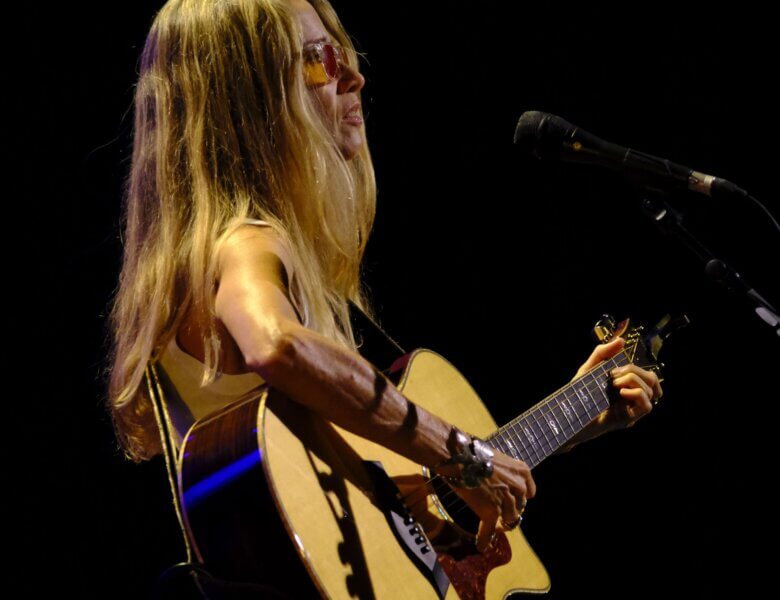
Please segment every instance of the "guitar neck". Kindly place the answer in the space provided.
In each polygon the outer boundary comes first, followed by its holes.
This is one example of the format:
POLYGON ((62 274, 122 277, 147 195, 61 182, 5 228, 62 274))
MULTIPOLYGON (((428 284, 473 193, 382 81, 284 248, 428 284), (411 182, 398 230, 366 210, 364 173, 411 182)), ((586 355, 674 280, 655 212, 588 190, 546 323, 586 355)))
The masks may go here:
POLYGON ((611 380, 609 373, 614 368, 632 362, 624 350, 617 355, 603 362, 582 376, 555 392, 550 396, 500 428, 485 440, 493 447, 510 456, 523 461, 533 468, 568 442, 587 425, 610 405, 608 391, 611 380))

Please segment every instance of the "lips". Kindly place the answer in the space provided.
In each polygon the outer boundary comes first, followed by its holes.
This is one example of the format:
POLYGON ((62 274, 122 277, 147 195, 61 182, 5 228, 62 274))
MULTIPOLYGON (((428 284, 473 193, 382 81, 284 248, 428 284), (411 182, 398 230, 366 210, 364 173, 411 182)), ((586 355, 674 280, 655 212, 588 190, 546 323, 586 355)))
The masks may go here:
POLYGON ((344 115, 344 118, 356 117, 360 117, 361 113, 361 106, 360 102, 357 102, 351 106, 344 115))

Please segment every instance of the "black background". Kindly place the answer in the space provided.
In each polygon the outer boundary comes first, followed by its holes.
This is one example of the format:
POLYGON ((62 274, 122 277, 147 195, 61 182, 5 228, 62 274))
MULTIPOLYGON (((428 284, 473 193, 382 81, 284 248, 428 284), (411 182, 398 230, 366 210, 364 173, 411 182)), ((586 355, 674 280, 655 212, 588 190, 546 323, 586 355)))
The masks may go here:
MULTIPOLYGON (((780 213, 770 182, 776 167, 771 19, 732 10, 703 19, 637 14, 575 14, 502 2, 356 3, 341 0, 335 6, 366 57, 364 111, 379 184, 378 216, 365 265, 383 325, 406 349, 422 346, 439 351, 465 374, 501 424, 567 382, 593 349, 592 324, 603 312, 652 323, 665 312, 686 312, 693 323, 665 347, 665 397, 655 411, 630 430, 613 433, 546 462, 534 472, 539 494, 528 505, 522 529, 553 577, 550 597, 656 597, 674 588, 687 598, 756 592, 768 581, 776 513, 772 495, 780 339, 744 303, 707 280, 699 263, 674 239, 664 237, 642 216, 634 190, 611 172, 541 161, 517 153, 511 144, 515 123, 525 109, 552 112, 605 139, 730 179, 780 213)), ((137 466, 124 460, 117 450, 103 401, 104 319, 120 268, 118 219, 122 181, 129 167, 132 102, 138 55, 158 2, 124 1, 35 8, 14 24, 24 41, 15 46, 11 154, 20 164, 10 176, 13 212, 5 234, 13 238, 8 347, 21 359, 23 388, 9 401, 14 473, 10 496, 23 507, 10 514, 15 559, 25 568, 11 573, 28 593, 52 587, 83 597, 147 597, 158 573, 183 557, 161 459, 137 466)), ((687 197, 674 199, 689 227, 776 305, 779 235, 754 205, 687 197)))

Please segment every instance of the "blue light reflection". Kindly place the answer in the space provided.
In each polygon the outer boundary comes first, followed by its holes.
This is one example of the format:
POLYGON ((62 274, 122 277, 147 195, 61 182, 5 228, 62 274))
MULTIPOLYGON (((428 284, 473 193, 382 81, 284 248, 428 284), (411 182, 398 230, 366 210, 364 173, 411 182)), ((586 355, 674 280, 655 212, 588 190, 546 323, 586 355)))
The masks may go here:
POLYGON ((251 452, 219 470, 187 489, 184 494, 185 504, 191 508, 221 488, 229 484, 261 462, 262 458, 261 450, 251 452))

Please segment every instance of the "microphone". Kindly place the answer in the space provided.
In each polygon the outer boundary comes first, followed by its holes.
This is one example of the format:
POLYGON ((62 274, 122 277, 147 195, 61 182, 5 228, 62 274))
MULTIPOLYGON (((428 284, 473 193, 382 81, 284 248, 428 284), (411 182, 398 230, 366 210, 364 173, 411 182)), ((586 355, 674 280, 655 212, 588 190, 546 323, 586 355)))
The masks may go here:
POLYGON ((696 171, 688 167, 603 140, 555 115, 537 111, 526 111, 520 116, 513 139, 516 145, 540 159, 556 159, 564 161, 596 165, 616 170, 638 183, 660 190, 687 190, 717 198, 732 196, 748 197, 748 193, 727 180, 696 171))

